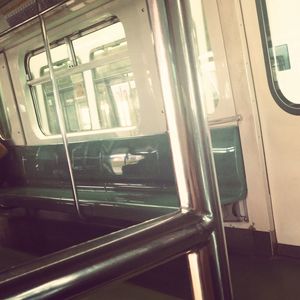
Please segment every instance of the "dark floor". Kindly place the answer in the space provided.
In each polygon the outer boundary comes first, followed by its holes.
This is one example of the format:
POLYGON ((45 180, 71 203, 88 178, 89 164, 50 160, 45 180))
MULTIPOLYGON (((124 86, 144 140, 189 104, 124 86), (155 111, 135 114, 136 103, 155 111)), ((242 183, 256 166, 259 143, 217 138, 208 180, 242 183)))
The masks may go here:
MULTIPOLYGON (((4 217, 0 221, 0 271, 23 262, 29 261, 36 257, 52 252, 100 235, 106 234, 108 229, 99 228, 88 225, 68 223, 63 225, 63 232, 59 231, 62 225, 59 221, 29 221, 25 218, 15 218, 11 220, 4 217)), ((300 300, 300 260, 284 257, 263 258, 246 255, 230 255, 230 262, 235 300, 300 300)), ((161 300, 188 300, 192 299, 188 269, 186 260, 184 256, 173 261, 153 269, 125 282, 114 284, 94 290, 73 299, 80 300, 104 299, 111 300, 161 300)))
MULTIPOLYGON (((300 299, 300 260, 279 257, 271 258, 272 259, 247 256, 240 256, 236 255, 230 257, 230 261, 234 294, 234 300, 296 300, 300 299)), ((184 260, 182 258, 155 269, 139 276, 134 279, 127 282, 117 283, 101 289, 101 294, 98 289, 80 297, 75 297, 74 300, 94 300, 99 299, 100 294, 102 299, 109 300, 115 300, 119 299, 126 300, 152 300, 188 300, 192 299, 191 292, 189 286, 189 276, 187 272, 180 274, 183 269, 184 260)))
POLYGON ((262 258, 247 256, 239 256, 235 255, 230 257, 230 261, 234 294, 235 296, 234 300, 296 300, 300 299, 300 260, 279 257, 271 258, 262 258))
MULTIPOLYGON (((300 260, 280 257, 268 258, 251 257, 251 256, 234 255, 230 257, 230 263, 234 295, 234 300, 296 300, 300 299, 300 260)), ((187 266, 183 257, 154 269, 125 282, 117 283, 88 292, 80 296, 72 298, 77 300, 94 300, 98 299, 111 300, 152 300, 190 300, 192 297, 187 266)), ((21 263, 32 258, 30 255, 8 249, 1 248, 0 255, 1 268, 6 268, 13 263, 21 263)))

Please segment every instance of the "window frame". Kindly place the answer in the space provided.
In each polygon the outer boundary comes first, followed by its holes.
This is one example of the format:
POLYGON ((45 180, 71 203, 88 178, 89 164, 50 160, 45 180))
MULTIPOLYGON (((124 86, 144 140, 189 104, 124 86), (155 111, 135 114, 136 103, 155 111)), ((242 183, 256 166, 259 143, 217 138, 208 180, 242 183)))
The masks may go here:
POLYGON ((278 84, 273 75, 271 59, 269 52, 270 46, 272 46, 272 42, 271 38, 268 42, 268 36, 271 37, 269 28, 268 14, 265 0, 256 0, 256 6, 259 24, 259 26, 263 51, 265 67, 267 76, 267 79, 270 91, 273 98, 280 108, 281 108, 285 111, 291 114, 296 115, 300 115, 300 103, 295 103, 286 98, 284 94, 282 93, 278 84))
MULTIPOLYGON (((99 78, 97 78, 97 73, 96 69, 97 67, 101 67, 101 65, 97 64, 97 66, 91 70, 93 81, 94 90, 96 91, 97 89, 97 85, 100 84, 104 85, 107 91, 110 95, 109 96, 109 101, 113 109, 114 121, 115 122, 120 125, 121 121, 117 111, 118 111, 118 109, 116 103, 117 102, 113 94, 112 87, 111 85, 107 85, 106 82, 110 82, 116 80, 121 80, 125 74, 133 73, 132 69, 131 72, 127 72, 129 68, 125 67, 121 67, 121 73, 112 73, 108 75, 110 76, 106 76, 99 78), (119 75, 121 74, 121 78, 119 75)), ((89 61, 91 62, 99 60, 101 60, 101 58, 96 58, 95 53, 105 47, 101 46, 91 49, 89 55, 89 61)), ((96 95, 96 98, 98 114, 100 122, 101 122, 101 114, 98 100, 96 95)), ((112 128, 116 128, 121 127, 121 128, 128 127, 128 126, 118 126, 114 127, 110 127, 112 128)), ((107 65, 111 63, 115 63, 113 58, 107 65)), ((125 37, 123 40, 118 41, 122 43, 126 41, 125 37)), ((114 42, 110 44, 107 44, 107 46, 114 44, 116 44, 116 42, 114 42)), ((108 58, 104 58, 105 61, 108 58)), ((124 82, 119 82, 122 83, 124 82)))
MULTIPOLYGON (((48 120, 48 114, 46 120, 43 121, 41 116, 40 107, 35 90, 36 86, 45 84, 50 82, 50 74, 41 75, 37 78, 33 79, 30 68, 30 60, 33 56, 45 52, 44 47, 42 47, 30 51, 25 54, 24 62, 27 84, 30 91, 31 100, 33 104, 35 117, 37 122, 37 126, 42 134, 47 138, 56 136, 60 133, 53 133, 51 132, 48 120), (48 123, 46 127, 44 123, 48 123)), ((65 42, 68 38, 71 42, 79 38, 100 30, 120 22, 122 24, 121 20, 116 16, 112 15, 104 20, 96 24, 87 27, 72 34, 63 37, 52 42, 49 47, 54 48, 64 44, 68 47, 70 46, 65 42)), ((95 69, 103 64, 103 59, 90 60, 89 62, 80 64, 77 59, 69 69, 56 70, 56 80, 68 76, 80 74, 84 77, 84 72, 89 70, 93 74, 95 69)), ((138 123, 130 126, 118 126, 107 128, 102 128, 74 131, 68 131, 67 133, 71 136, 78 136, 97 133, 100 134, 114 131, 117 132, 132 131, 137 129, 138 123)), ((108 64, 114 61, 116 56, 121 56, 124 51, 123 49, 121 53, 113 53, 110 58, 105 58, 105 63, 108 64)), ((100 116, 98 111, 98 117, 100 123, 100 116)), ((90 49, 90 54, 95 49, 90 49)), ((72 51, 74 50, 73 45, 71 45, 72 51)))
POLYGON ((7 111, 7 108, 5 104, 1 90, 0 91, 0 117, 4 117, 2 118, 0 118, 0 140, 4 140, 3 141, 12 139, 11 138, 11 126, 7 111), (7 128, 4 128, 5 127, 7 128))

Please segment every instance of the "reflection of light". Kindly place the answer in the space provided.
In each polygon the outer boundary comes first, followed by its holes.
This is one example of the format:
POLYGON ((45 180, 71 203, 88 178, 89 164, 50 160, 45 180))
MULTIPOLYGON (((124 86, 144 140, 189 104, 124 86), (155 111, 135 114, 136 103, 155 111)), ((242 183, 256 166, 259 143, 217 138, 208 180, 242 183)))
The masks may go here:
POLYGON ((136 87, 135 81, 134 80, 130 80, 132 81, 129 81, 130 87, 131 89, 135 89, 136 87))
POLYGON ((107 116, 109 113, 109 109, 110 111, 109 105, 105 102, 103 103, 101 103, 101 109, 107 116))
POLYGON ((109 156, 112 160, 114 160, 118 161, 123 160, 124 162, 125 154, 113 154, 109 156))
POLYGON ((123 167, 125 164, 125 162, 126 154, 114 154, 110 155, 110 160, 111 166, 113 170, 116 175, 122 175, 123 173, 123 167))
POLYGON ((157 151, 155 150, 151 151, 139 151, 139 154, 144 155, 157 153, 157 151))
POLYGON ((85 5, 85 3, 81 2, 83 3, 80 3, 71 7, 70 8, 71 11, 76 11, 84 7, 85 5))
POLYGON ((202 289, 199 278, 201 278, 201 276, 198 265, 199 265, 199 259, 198 254, 194 252, 195 253, 189 253, 188 258, 190 268, 190 272, 193 284, 195 299, 204 299, 202 289))
POLYGON ((114 154, 110 155, 110 160, 111 166, 113 170, 116 175, 122 175, 123 171, 123 167, 127 165, 134 165, 138 163, 140 161, 146 158, 145 157, 145 156, 141 154, 133 154, 127 153, 129 154, 121 153, 119 154, 114 154))
POLYGON ((139 161, 144 159, 145 157, 142 155, 128 155, 128 157, 126 159, 126 165, 133 165, 138 163, 139 161))
POLYGON ((87 106, 83 106, 85 107, 80 107, 79 109, 80 117, 81 123, 82 121, 82 126, 84 130, 88 130, 91 129, 91 123, 89 109, 87 106))
POLYGON ((26 108, 23 104, 19 104, 19 108, 22 112, 26 112, 26 108))
POLYGON ((223 148, 213 148, 213 153, 226 153, 235 152, 235 147, 227 147, 223 148))
POLYGON ((117 104, 117 108, 121 126, 128 126, 132 125, 130 113, 129 100, 130 102, 130 87, 128 82, 123 82, 125 83, 115 84, 110 87, 112 91, 117 104))
POLYGON ((13 299, 27 299, 31 298, 33 294, 39 294, 46 290, 47 290, 47 294, 48 296, 53 294, 57 289, 62 288, 62 286, 66 286, 78 279, 81 275, 75 275, 71 274, 73 275, 64 276, 64 277, 53 280, 39 286, 26 291, 20 294, 16 297, 13 299))

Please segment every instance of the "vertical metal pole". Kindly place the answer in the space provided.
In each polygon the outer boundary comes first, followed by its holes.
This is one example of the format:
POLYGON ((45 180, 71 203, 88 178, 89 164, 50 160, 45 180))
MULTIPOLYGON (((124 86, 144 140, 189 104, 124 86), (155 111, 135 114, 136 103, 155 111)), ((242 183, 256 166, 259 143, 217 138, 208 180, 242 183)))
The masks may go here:
MULTIPOLYGON (((226 300, 232 299, 232 292, 225 236, 222 221, 222 217, 211 145, 210 136, 203 99, 200 75, 199 57, 196 28, 195 9, 201 9, 201 0, 187 0, 183 1, 177 0, 147 0, 153 33, 163 93, 177 184, 181 205, 184 210, 192 209, 197 211, 204 216, 215 220, 215 230, 212 238, 213 270, 217 278, 218 288, 216 298, 226 300)), ((198 281, 202 280, 200 261, 200 252, 196 251, 189 255, 190 269, 192 270, 196 264, 199 270, 198 281), (197 255, 198 259, 190 259, 191 255, 197 255)), ((201 299, 197 289, 194 271, 193 284, 195 299, 201 299)))
POLYGON ((45 22, 43 16, 39 12, 39 5, 38 0, 36 0, 41 29, 47 58, 49 68, 49 72, 53 87, 54 98, 57 115, 62 138, 66 156, 69 172, 72 190, 74 202, 75 207, 79 218, 83 218, 80 207, 76 186, 74 178, 71 160, 69 150, 64 118, 63 114, 63 110, 60 97, 59 92, 57 81, 55 77, 53 65, 50 48, 50 45, 46 29, 45 22))
POLYGON ((212 278, 210 262, 209 257, 209 247, 207 246, 198 251, 194 252, 188 254, 188 261, 190 270, 192 286, 193 288, 194 299, 205 299, 203 300, 212 299, 216 299, 211 278, 212 278))
POLYGON ((72 43, 69 37, 66 37, 64 40, 68 50, 69 59, 72 63, 73 64, 69 67, 72 67, 77 66, 77 62, 76 55, 74 49, 72 45, 72 43))

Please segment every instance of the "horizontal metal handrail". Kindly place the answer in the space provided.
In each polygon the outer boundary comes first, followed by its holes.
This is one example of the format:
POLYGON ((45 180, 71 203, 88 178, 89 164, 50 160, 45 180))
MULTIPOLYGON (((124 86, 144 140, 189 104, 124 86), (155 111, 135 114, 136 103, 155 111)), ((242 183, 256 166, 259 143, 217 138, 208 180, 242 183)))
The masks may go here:
POLYGON ((0 285, 1 297, 7 299, 45 299, 69 297, 83 291, 112 281, 131 277, 197 247, 205 246, 215 225, 211 220, 192 211, 185 213, 179 212, 160 217, 107 235, 34 260, 30 263, 12 268, 0 274, 0 285))
POLYGON ((242 116, 238 114, 236 115, 222 118, 210 120, 208 122, 209 126, 220 125, 233 122, 238 122, 242 120, 242 116))
MULTIPOLYGON (((124 58, 128 52, 126 49, 122 49, 120 52, 113 54, 110 55, 110 57, 105 57, 96 59, 91 61, 68 69, 58 70, 55 71, 56 78, 58 79, 62 78, 76 74, 83 73, 84 71, 88 71, 96 68, 105 64, 109 65, 111 63, 115 62, 121 58, 124 58)), ((50 82, 50 75, 48 74, 34 79, 26 81, 28 85, 34 86, 45 83, 50 82)), ((117 72, 113 72, 115 73, 110 73, 109 75, 101 77, 101 80, 103 80, 120 74, 117 72)))

